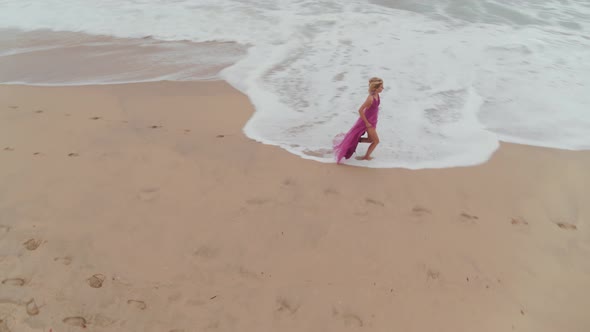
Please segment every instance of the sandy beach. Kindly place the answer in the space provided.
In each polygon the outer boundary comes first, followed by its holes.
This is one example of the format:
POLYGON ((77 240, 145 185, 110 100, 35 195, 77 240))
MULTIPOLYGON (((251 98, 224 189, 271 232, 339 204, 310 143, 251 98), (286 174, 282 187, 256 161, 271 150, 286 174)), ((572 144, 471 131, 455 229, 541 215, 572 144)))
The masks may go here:
POLYGON ((77 87, 0 86, 0 332, 133 331, 190 332, 194 331, 285 332, 367 331, 444 332, 552 331, 590 332, 590 171, 590 153, 503 144, 487 163, 474 167, 411 171, 402 169, 371 169, 306 161, 281 149, 251 141, 241 131, 253 110, 247 98, 221 81, 188 83, 169 82, 77 87))

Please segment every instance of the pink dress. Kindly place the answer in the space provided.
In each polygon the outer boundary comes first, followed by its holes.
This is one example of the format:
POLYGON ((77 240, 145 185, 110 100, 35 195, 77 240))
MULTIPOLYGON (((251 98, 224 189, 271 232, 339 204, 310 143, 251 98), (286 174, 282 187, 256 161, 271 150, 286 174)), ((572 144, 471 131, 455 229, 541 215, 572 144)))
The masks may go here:
MULTIPOLYGON (((359 118, 351 129, 345 134, 340 134, 335 137, 333 147, 335 156, 337 163, 341 162, 343 158, 348 159, 353 155, 356 150, 360 138, 366 131, 366 126, 362 118, 360 116, 359 118)), ((376 129, 378 118, 378 113, 380 102, 380 98, 373 98, 373 102, 369 108, 365 110, 365 115, 369 123, 376 129)))

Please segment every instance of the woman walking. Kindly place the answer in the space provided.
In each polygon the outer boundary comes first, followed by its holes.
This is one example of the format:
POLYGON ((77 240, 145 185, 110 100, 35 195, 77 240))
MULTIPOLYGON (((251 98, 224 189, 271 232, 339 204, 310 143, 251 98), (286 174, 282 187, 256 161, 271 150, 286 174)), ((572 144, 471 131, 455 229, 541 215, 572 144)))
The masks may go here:
POLYGON ((343 138, 340 134, 334 141, 334 154, 338 164, 344 159, 348 159, 353 155, 356 150, 358 143, 370 143, 369 147, 365 155, 361 157, 356 158, 360 160, 372 160, 371 154, 379 143, 379 138, 376 129, 380 100, 380 94, 383 90, 383 80, 379 78, 375 77, 369 80, 369 94, 365 101, 358 110, 359 114, 359 119, 343 138), (361 137, 366 132, 369 137, 361 137))

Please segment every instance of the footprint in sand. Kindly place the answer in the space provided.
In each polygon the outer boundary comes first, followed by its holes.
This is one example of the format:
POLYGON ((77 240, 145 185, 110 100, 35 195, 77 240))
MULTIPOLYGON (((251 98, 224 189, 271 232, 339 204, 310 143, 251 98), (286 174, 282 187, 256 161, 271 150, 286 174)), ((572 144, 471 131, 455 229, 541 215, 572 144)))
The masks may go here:
POLYGON ((192 131, 189 129, 184 129, 184 133, 189 133, 192 131))
POLYGON ((76 153, 72 152, 74 153, 69 153, 68 156, 71 157, 78 157, 79 155, 80 154, 76 153))
POLYGON ((151 201, 159 197, 159 188, 153 187, 151 188, 147 188, 141 189, 138 195, 138 198, 143 201, 151 201))
POLYGON ((37 156, 43 154, 40 152, 34 152, 33 155, 37 156))
POLYGON ((478 220, 479 218, 478 216, 467 214, 469 213, 463 212, 462 212, 460 216, 466 219, 473 220, 478 220))
POLYGON ((440 272, 436 270, 432 269, 428 269, 426 273, 427 275, 427 280, 435 280, 440 278, 440 272))
POLYGON ((471 223, 476 223, 476 220, 480 220, 478 216, 469 214, 465 212, 463 212, 460 214, 461 220, 462 222, 471 223))
POLYGON ((86 319, 82 317, 77 316, 75 317, 67 317, 62 320, 62 322, 69 325, 78 327, 85 328, 87 327, 87 323, 86 319))
POLYGON ((425 215, 433 213, 432 212, 431 210, 425 207, 419 205, 415 205, 412 210, 412 214, 417 216, 421 216, 425 215))
POLYGON ((7 106, 11 109, 18 109, 19 107, 15 105, 7 106))
POLYGON ((257 273, 242 266, 238 266, 236 271, 238 275, 244 278, 249 278, 255 280, 260 280, 261 278, 257 273))
POLYGON ((375 205, 383 207, 386 205, 382 202, 371 198, 366 198, 365 201, 366 203, 375 205))
POLYGON ((216 257, 218 255, 218 251, 217 249, 206 246, 201 246, 201 247, 197 249, 194 253, 194 255, 200 257, 209 259, 212 258, 216 257))
POLYGON ((216 138, 223 138, 226 136, 222 134, 218 134, 220 135, 216 135, 216 138))
POLYGON ((364 325, 363 321, 358 315, 349 313, 346 313, 341 316, 344 321, 344 324, 347 326, 354 326, 361 327, 364 325))
POLYGON ((338 191, 332 188, 328 188, 324 190, 324 194, 327 195, 338 195, 339 193, 338 191))
POLYGON ((290 186, 295 184, 294 180, 290 178, 285 179, 282 183, 285 186, 290 186))
POLYGON ((39 314, 39 309, 34 299, 32 298, 27 302, 25 303, 27 315, 34 316, 39 314))
POLYGON ((127 303, 135 308, 140 310, 144 310, 147 309, 147 304, 143 301, 137 300, 133 300, 131 299, 127 301, 127 303))
POLYGON ((14 151, 14 148, 10 147, 6 147, 2 150, 7 151, 14 151))
POLYGON ((334 308, 333 307, 332 313, 334 317, 337 317, 343 320, 345 326, 350 327, 363 327, 364 323, 362 319, 359 315, 353 313, 347 312, 343 313, 339 313, 339 311, 334 308))
POLYGON ((72 261, 72 257, 68 256, 63 256, 65 257, 58 257, 54 258, 54 261, 59 262, 67 266, 68 265, 70 265, 72 261))
POLYGON ((88 119, 94 120, 98 120, 102 118, 98 116, 93 116, 95 117, 91 117, 88 119))
POLYGON ((23 243, 23 244, 27 250, 32 251, 36 250, 41 244, 42 242, 42 240, 38 239, 30 239, 23 243))
POLYGON ((300 306, 299 304, 295 304, 288 300, 282 297, 280 297, 276 299, 276 300, 278 307, 276 310, 279 312, 287 312, 291 315, 294 315, 298 310, 300 306))
POLYGON ((515 217, 511 218, 511 224, 514 225, 528 225, 528 223, 524 218, 520 217, 515 217))
POLYGON ((557 222, 556 225, 560 228, 566 230, 577 230, 577 226, 573 224, 561 222, 557 222))
POLYGON ((93 288, 101 288, 106 277, 104 275, 100 274, 96 274, 91 277, 87 279, 88 285, 93 288))
POLYGON ((15 286, 20 287, 25 285, 26 284, 26 280, 22 278, 7 278, 9 279, 4 279, 2 282, 3 285, 15 286))
POLYGON ((45 112, 42 110, 36 110, 35 113, 39 114, 45 112))
POLYGON ((163 127, 160 125, 153 125, 149 127, 152 129, 158 129, 163 127))

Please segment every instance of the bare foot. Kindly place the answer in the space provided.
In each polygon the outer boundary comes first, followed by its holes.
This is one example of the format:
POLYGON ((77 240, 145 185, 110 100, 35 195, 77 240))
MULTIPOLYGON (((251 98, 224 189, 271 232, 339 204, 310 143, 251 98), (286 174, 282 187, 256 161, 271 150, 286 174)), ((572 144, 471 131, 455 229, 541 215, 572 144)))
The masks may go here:
POLYGON ((374 157, 366 156, 359 156, 355 158, 358 160, 372 160, 373 158, 374 157))

